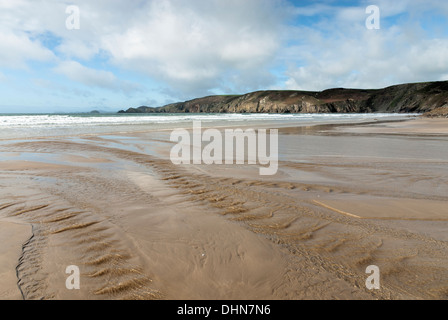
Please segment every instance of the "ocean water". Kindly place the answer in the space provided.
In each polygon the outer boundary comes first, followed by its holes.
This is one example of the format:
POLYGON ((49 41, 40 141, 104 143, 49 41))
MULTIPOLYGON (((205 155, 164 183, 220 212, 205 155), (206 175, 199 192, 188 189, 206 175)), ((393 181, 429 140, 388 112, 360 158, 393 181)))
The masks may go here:
POLYGON ((0 114, 0 139, 15 139, 92 134, 143 132, 157 130, 183 128, 191 127, 193 121, 201 121, 204 126, 231 127, 240 126, 257 128, 257 126, 267 126, 309 125, 325 123, 347 123, 377 120, 402 119, 418 116, 414 114, 380 114, 375 114, 0 114))

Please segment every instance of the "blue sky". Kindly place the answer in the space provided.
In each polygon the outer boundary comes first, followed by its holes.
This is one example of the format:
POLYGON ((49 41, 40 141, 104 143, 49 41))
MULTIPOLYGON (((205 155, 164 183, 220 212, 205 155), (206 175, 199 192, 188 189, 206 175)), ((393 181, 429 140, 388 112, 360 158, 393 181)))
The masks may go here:
POLYGON ((96 109, 113 112, 142 105, 158 106, 212 94, 230 94, 271 89, 306 90, 320 90, 337 87, 364 88, 380 88, 399 83, 448 80, 448 1, 429 0, 366 1, 230 0, 75 0, 71 1, 51 0, 0 0, 0 113, 31 112, 83 112, 96 109), (374 4, 380 12, 380 30, 366 28, 366 8, 374 4), (70 5, 79 9, 79 28, 69 29, 66 22, 77 22, 74 11, 66 11, 70 5))

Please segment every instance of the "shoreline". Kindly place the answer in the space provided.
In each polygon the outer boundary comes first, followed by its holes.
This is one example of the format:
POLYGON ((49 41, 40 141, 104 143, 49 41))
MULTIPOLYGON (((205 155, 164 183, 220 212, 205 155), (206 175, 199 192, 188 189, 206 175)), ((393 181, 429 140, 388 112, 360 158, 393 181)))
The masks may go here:
MULTIPOLYGON (((0 164, 0 216, 33 226, 36 235, 27 247, 18 275, 21 280, 25 299, 97 300, 110 299, 259 299, 264 300, 277 299, 444 299, 448 287, 446 261, 447 240, 444 230, 448 227, 447 190, 441 182, 448 178, 445 149, 448 121, 418 120, 356 124, 333 124, 314 127, 306 132, 296 127, 280 128, 280 140, 288 152, 280 162, 280 171, 275 177, 261 177, 256 174, 257 168, 246 166, 175 166, 165 157, 169 139, 167 132, 131 133, 125 136, 101 134, 84 138, 51 137, 47 139, 23 139, 0 144, 3 160, 0 164), (365 289, 365 267, 378 264, 384 279, 382 290, 373 292, 365 289), (70 291, 65 288, 65 267, 77 264, 81 270, 81 291, 70 291), (409 158, 416 146, 425 146, 430 154, 409 158), (372 147, 361 150, 365 140, 372 147), (430 140, 437 130, 438 140, 430 140)), ((16 267, 25 231, 16 239, 9 239, 15 248, 5 261, 16 267)))
MULTIPOLYGON (((171 131, 175 129, 186 129, 190 128, 193 120, 183 121, 184 122, 165 124, 165 127, 157 127, 149 129, 141 129, 142 125, 140 124, 135 125, 129 124, 115 124, 109 125, 115 128, 110 131, 106 131, 86 133, 78 133, 74 132, 47 136, 30 134, 30 138, 41 140, 51 138, 84 137, 88 137, 92 136, 121 134, 125 135, 134 134, 138 134, 153 133, 171 131), (129 128, 125 131, 117 130, 117 126, 124 128, 129 128), (137 131, 136 127, 140 127, 137 131)), ((324 119, 321 121, 308 121, 298 120, 285 122, 276 120, 259 120, 253 121, 249 120, 241 121, 236 120, 226 121, 220 121, 216 120, 212 125, 210 122, 202 122, 204 128, 245 128, 252 127, 263 128, 300 127, 324 125, 328 124, 328 119, 324 119)), ((400 121, 405 121, 411 118, 411 120, 416 118, 416 115, 394 114, 389 115, 393 119, 373 121, 373 119, 363 120, 347 120, 346 125, 354 124, 354 125, 365 122, 400 121), (403 117, 403 119, 394 119, 397 117, 403 117)), ((2 138, 0 137, 0 141, 19 140, 25 140, 29 137, 13 137, 2 138)), ((76 128, 74 127, 66 126, 65 130, 76 128)), ((372 114, 355 114, 359 116, 364 115, 372 116, 372 114)), ((103 124, 102 126, 106 127, 108 126, 103 124)), ((160 124, 156 124, 156 126, 160 126, 160 124)), ((92 129, 87 127, 84 129, 92 129)), ((337 125, 339 123, 333 123, 337 125)))

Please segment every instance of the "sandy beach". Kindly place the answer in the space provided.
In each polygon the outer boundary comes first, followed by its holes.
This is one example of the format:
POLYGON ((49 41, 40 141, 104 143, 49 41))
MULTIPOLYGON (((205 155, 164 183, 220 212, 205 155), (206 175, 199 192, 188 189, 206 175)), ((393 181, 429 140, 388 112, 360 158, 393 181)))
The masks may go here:
POLYGON ((2 139, 0 146, 0 299, 175 299, 254 299, 258 300, 335 299, 448 299, 448 120, 420 119, 415 120, 369 123, 353 125, 279 126, 280 161, 278 173, 273 176, 259 176, 257 166, 241 165, 173 165, 169 158, 170 130, 13 139, 2 139), (67 290, 66 285, 66 266, 77 265, 81 271, 80 290, 67 290), (368 290, 366 268, 375 264, 381 271, 381 290, 368 290))

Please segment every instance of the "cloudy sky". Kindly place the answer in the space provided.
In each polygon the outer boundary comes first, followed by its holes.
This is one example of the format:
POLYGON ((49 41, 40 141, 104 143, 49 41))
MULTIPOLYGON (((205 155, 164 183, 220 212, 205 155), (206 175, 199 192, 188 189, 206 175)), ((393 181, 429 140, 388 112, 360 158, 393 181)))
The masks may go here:
POLYGON ((448 80, 448 1, 432 0, 348 0, 344 1, 240 0, 0 0, 0 113, 27 112, 81 112, 96 109, 113 112, 142 105, 157 106, 213 94, 229 94, 271 89, 321 90, 334 87, 359 88, 380 88, 399 83, 448 80), (380 12, 379 29, 366 28, 366 20, 375 24, 366 8, 371 5, 376 5, 380 12))

